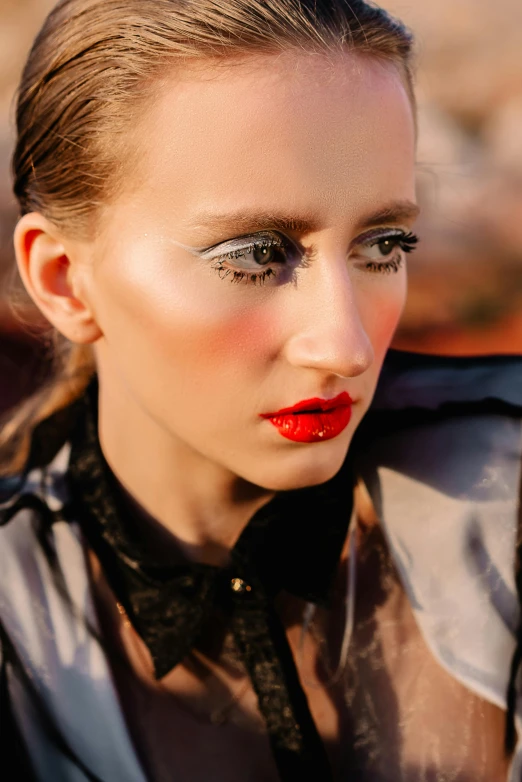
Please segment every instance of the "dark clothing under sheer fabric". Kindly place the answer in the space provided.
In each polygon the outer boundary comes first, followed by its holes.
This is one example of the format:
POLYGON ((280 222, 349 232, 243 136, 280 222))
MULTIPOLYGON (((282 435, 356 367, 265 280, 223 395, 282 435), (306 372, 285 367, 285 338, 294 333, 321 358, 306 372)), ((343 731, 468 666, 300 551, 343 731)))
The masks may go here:
MULTIPOLYGON (((79 521, 84 536, 100 560, 109 583, 151 654, 157 679, 163 677, 191 651, 216 608, 226 614, 234 640, 256 692, 281 780, 294 780, 307 774, 325 781, 332 778, 328 758, 311 715, 282 624, 274 608, 274 600, 282 590, 313 603, 326 606, 347 532, 352 509, 353 481, 348 459, 335 477, 321 486, 280 493, 253 516, 231 552, 229 565, 222 568, 187 562, 170 566, 153 562, 144 553, 138 538, 131 538, 115 480, 102 454, 97 433, 97 380, 73 408, 43 423, 35 432, 29 470, 48 458, 64 443, 64 424, 69 428, 72 445, 68 474, 71 500, 51 522, 64 518, 79 521), (317 528, 321 528, 321 542, 317 541, 317 528)), ((24 507, 22 498, 9 515, 24 507)))
MULTIPOLYGON (((129 527, 114 479, 102 455, 96 432, 96 387, 94 383, 82 400, 42 424, 35 434, 26 476, 3 484, 4 502, 0 496, 1 524, 37 530, 36 538, 49 561, 57 563, 57 591, 67 600, 68 581, 60 582, 60 552, 48 543, 46 531, 61 524, 63 533, 76 524, 99 558, 108 581, 150 651, 158 678, 179 663, 197 640, 216 605, 226 617, 257 694, 281 780, 308 778, 328 780, 332 775, 282 626, 273 605, 282 590, 328 610, 330 594, 352 509, 354 462, 364 477, 385 523, 385 530, 409 600, 436 658, 460 681, 472 686, 493 659, 494 649, 475 659, 466 647, 461 658, 448 656, 455 649, 441 646, 430 628, 441 626, 437 612, 441 610, 423 580, 431 569, 438 576, 439 554, 434 541, 426 546, 420 538, 411 545, 414 526, 422 528, 423 514, 441 512, 440 523, 448 532, 448 549, 456 539, 438 494, 425 493, 433 487, 449 495, 460 495, 468 467, 474 464, 461 440, 471 435, 487 453, 487 465, 502 478, 501 461, 520 462, 520 442, 516 445, 522 409, 521 360, 504 358, 467 360, 433 359, 390 353, 374 405, 359 432, 345 464, 337 476, 324 485, 280 494, 252 518, 233 550, 229 567, 217 568, 177 561, 173 566, 158 565, 147 556, 129 527), (50 476, 46 468, 68 442, 72 446, 50 476), (450 465, 451 481, 442 471, 443 458, 450 465), (64 501, 59 501, 47 490, 50 482, 64 501), (420 571, 415 563, 420 551, 424 566, 420 571), (478 664, 474 673, 467 658, 478 664)), ((29 691, 38 674, 17 635, 7 625, 3 631, 4 686, 0 694, 0 740, 3 758, 10 752, 23 752, 24 740, 6 725, 17 726, 10 706, 14 670, 29 691)), ((82 779, 110 782, 106 774, 93 774, 88 759, 59 731, 53 730, 53 714, 37 691, 31 718, 49 726, 49 740, 84 773, 82 779)), ((512 561, 500 563, 500 574, 491 588, 491 602, 508 626, 505 648, 510 648, 511 624, 515 633, 518 608, 512 610, 511 579, 499 590, 512 561)), ((488 542, 482 542, 478 501, 488 501, 488 485, 484 484, 470 506, 471 517, 461 522, 472 553, 478 539, 489 557, 488 542)), ((480 682, 480 687, 502 693, 505 672, 493 670, 492 684, 480 682)), ((509 659, 503 651, 502 662, 493 664, 509 669, 509 659)), ((5 602, 0 602, 0 622, 7 614, 5 602)), ((516 768, 508 780, 519 782, 516 768)), ((511 503, 514 508, 515 492, 510 483, 511 503)), ((451 595, 457 612, 459 595, 451 595)), ((12 556, 22 557, 17 547, 12 556)))
POLYGON ((327 604, 350 520, 353 486, 348 460, 333 479, 319 486, 281 493, 253 516, 231 552, 231 564, 223 568, 193 563, 168 567, 156 564, 146 557, 137 538, 131 539, 112 474, 102 454, 97 435, 97 386, 94 382, 84 398, 85 409, 74 437, 69 470, 74 501, 70 511, 80 522, 88 541, 99 557, 112 588, 151 653, 157 678, 163 677, 191 651, 216 607, 228 615, 231 630, 258 697, 260 710, 265 720, 273 752, 282 780, 293 780, 308 773, 325 782, 331 777, 327 756, 310 713, 283 627, 273 606, 275 597, 283 590, 314 603, 327 604), (317 525, 321 527, 321 546, 317 544, 317 525))

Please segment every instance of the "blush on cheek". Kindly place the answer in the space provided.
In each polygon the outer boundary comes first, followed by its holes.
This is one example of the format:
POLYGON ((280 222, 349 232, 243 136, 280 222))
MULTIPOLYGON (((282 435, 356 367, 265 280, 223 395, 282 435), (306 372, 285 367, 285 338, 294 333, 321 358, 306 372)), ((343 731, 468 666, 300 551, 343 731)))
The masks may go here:
POLYGON ((271 355, 276 349, 277 331, 274 326, 274 322, 267 312, 262 312, 258 309, 251 309, 235 313, 221 319, 207 334, 201 347, 204 352, 214 359, 221 361, 229 360, 235 356, 237 360, 247 364, 251 361, 258 362, 262 356, 271 355))
POLYGON ((393 297, 383 297, 377 302, 375 302, 375 310, 376 316, 372 318, 371 326, 367 331, 370 337, 374 351, 376 362, 381 362, 390 345, 402 314, 404 303, 404 295, 397 295, 393 297))
POLYGON ((270 308, 260 305, 244 304, 236 289, 232 297, 222 281, 216 285, 212 277, 197 279, 188 264, 174 264, 172 258, 156 248, 136 242, 136 246, 121 259, 110 265, 102 281, 110 296, 105 308, 108 332, 115 328, 132 339, 133 351, 139 350, 152 360, 153 353, 170 367, 180 361, 185 365, 192 364, 196 373, 204 373, 206 367, 229 363, 235 359, 247 363, 266 353, 267 341, 274 332, 270 325, 270 308))

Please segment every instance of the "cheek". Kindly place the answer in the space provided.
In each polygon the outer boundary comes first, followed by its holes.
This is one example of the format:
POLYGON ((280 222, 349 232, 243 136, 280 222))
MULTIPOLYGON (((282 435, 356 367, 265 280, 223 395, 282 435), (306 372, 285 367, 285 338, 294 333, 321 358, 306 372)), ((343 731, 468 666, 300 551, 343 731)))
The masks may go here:
POLYGON ((126 257, 125 263, 106 268, 98 281, 99 288, 105 292, 100 301, 100 325, 118 362, 148 364, 156 375, 172 374, 179 380, 184 368, 192 377, 209 378, 212 374, 217 382, 232 374, 236 375, 247 366, 260 365, 270 352, 270 318, 265 306, 240 303, 237 288, 227 281, 222 281, 187 267, 181 270, 152 257, 149 252, 146 264, 141 253, 138 258, 126 257))
POLYGON ((383 280, 383 283, 375 293, 364 302, 361 316, 365 330, 372 344, 377 365, 380 365, 391 342, 404 308, 407 288, 406 275, 402 273, 397 279, 383 280))
POLYGON ((220 312, 219 316, 211 319, 201 319, 197 327, 191 322, 189 340, 194 349, 198 351, 200 371, 204 374, 211 367, 217 367, 222 376, 233 374, 244 375, 246 368, 251 375, 261 374, 275 348, 271 341, 273 333, 273 324, 267 312, 260 306, 232 311, 220 312))

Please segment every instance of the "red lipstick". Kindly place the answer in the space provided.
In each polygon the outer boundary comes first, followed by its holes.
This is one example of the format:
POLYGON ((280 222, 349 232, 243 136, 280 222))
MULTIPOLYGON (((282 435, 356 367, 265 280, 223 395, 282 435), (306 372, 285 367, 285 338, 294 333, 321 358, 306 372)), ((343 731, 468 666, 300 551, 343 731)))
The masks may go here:
POLYGON ((296 442, 309 443, 325 441, 337 437, 346 427, 350 421, 353 401, 347 392, 343 392, 333 399, 325 399, 315 398, 302 401, 291 407, 282 409, 274 413, 262 414, 261 417, 270 421, 278 430, 283 437, 296 442))

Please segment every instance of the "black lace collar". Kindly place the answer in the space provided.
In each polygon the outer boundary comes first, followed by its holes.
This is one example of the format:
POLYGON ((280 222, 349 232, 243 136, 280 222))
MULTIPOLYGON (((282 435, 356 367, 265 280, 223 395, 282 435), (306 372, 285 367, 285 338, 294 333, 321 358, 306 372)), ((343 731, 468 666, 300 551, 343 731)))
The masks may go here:
POLYGON ((131 538, 125 525, 124 511, 120 505, 113 475, 102 454, 97 433, 97 383, 93 382, 83 398, 84 415, 80 416, 73 440, 69 471, 76 511, 80 513, 84 532, 100 556, 112 586, 151 653, 158 678, 164 676, 190 651, 216 601, 228 605, 230 594, 252 604, 269 601, 282 589, 309 601, 326 605, 346 535, 351 513, 352 483, 347 463, 333 479, 320 486, 280 493, 252 517, 231 553, 231 564, 225 568, 189 563, 166 567, 157 564, 144 555, 139 539, 131 538))
POLYGON ((139 539, 130 537, 113 475, 102 454, 97 432, 97 384, 94 380, 81 401, 68 472, 74 501, 69 511, 81 524, 84 534, 99 557, 110 584, 151 653, 158 679, 179 663, 196 644, 216 608, 228 615, 230 631, 251 679, 266 726, 273 754, 282 780, 294 780, 308 775, 323 782, 333 779, 328 759, 311 714, 282 624, 274 608, 274 598, 282 589, 311 602, 327 604, 348 528, 352 509, 353 483, 348 461, 334 478, 320 486, 279 493, 253 516, 231 552, 230 565, 222 568, 193 563, 164 567, 145 557, 139 539))

